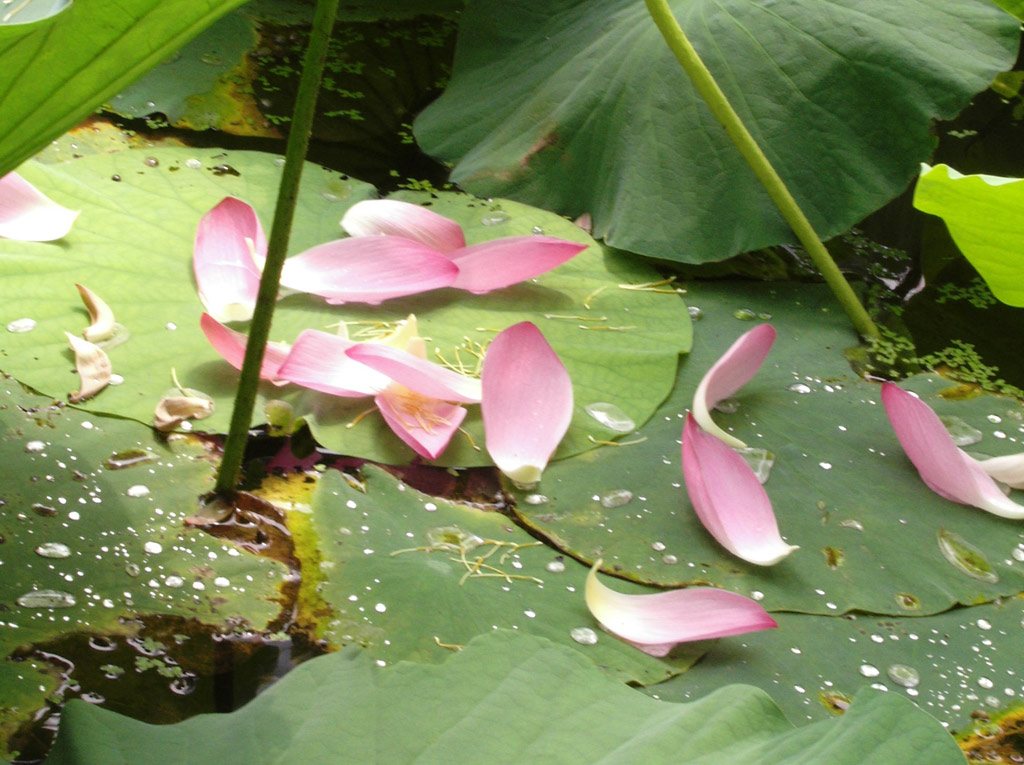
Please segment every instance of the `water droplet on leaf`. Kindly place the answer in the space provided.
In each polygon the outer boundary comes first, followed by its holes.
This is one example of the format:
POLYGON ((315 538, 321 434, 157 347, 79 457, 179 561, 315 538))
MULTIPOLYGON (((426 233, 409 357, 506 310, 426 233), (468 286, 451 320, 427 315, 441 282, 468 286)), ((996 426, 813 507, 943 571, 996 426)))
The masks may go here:
POLYGON ((896 684, 906 688, 914 688, 918 686, 920 682, 920 676, 917 670, 907 665, 897 663, 889 666, 887 670, 888 677, 896 684))
POLYGON ((38 545, 35 549, 36 554, 46 558, 60 559, 69 557, 72 554, 70 549, 66 544, 55 542, 49 542, 38 545))
POLYGON ((990 583, 995 583, 999 581, 999 577, 981 551, 953 532, 942 529, 937 533, 937 539, 940 550, 947 561, 963 573, 973 578, 990 583))
POLYGON ((19 606, 31 608, 64 608, 76 605, 76 599, 70 594, 65 592, 47 589, 42 590, 36 590, 25 594, 17 598, 16 602, 19 606))
POLYGON ((615 508, 623 506, 632 501, 634 495, 631 491, 624 489, 608 491, 600 497, 600 504, 606 508, 615 508))
POLYGON ((606 402, 596 402, 585 406, 584 411, 599 423, 611 430, 622 433, 632 432, 636 427, 636 423, 621 409, 616 405, 606 402))
POLYGON ((598 641, 598 635, 594 630, 588 627, 579 627, 571 629, 570 634, 571 638, 578 643, 585 645, 595 645, 598 641))
POLYGON ((33 319, 27 317, 14 320, 7 324, 7 331, 14 333, 25 333, 33 330, 36 326, 37 322, 33 319))

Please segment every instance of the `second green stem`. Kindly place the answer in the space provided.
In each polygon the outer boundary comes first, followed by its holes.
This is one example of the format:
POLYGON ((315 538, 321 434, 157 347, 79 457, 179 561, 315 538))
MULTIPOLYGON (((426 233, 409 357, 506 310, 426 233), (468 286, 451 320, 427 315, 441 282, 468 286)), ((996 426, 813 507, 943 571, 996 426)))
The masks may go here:
POLYGON ((856 330, 865 338, 879 338, 879 331, 787 187, 731 105, 672 14, 666 0, 645 0, 648 9, 659 30, 677 59, 714 116, 723 126, 729 137, 750 166, 818 269, 844 309, 856 330))

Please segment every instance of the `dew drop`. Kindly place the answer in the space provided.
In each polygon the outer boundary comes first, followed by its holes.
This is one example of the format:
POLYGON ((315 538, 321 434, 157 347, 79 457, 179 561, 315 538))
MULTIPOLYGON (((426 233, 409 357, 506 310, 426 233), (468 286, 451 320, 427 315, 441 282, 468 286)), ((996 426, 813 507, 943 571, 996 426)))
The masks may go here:
POLYGON ((67 545, 56 542, 49 542, 38 545, 35 549, 36 554, 42 557, 54 559, 61 559, 70 557, 71 551, 67 545))
POLYGON ((545 495, 537 493, 532 493, 524 496, 524 503, 535 506, 544 504, 548 502, 549 498, 545 495))
POLYGON ((739 400, 732 398, 726 398, 719 401, 714 405, 713 409, 726 414, 733 414, 739 410, 740 406, 739 400))
POLYGON ((744 447, 746 448, 735 450, 748 464, 761 484, 765 484, 768 480, 776 460, 776 455, 772 452, 766 449, 757 447, 744 447))
POLYGON ((127 563, 125 566, 125 572, 130 576, 134 577, 138 576, 140 572, 140 568, 138 564, 132 563, 127 563))
POLYGON ((982 688, 987 690, 993 688, 994 684, 992 680, 987 677, 980 677, 977 681, 977 685, 982 688))
POLYGON ((476 534, 464 530, 456 526, 444 526, 430 529, 425 532, 426 541, 430 548, 458 553, 473 550, 485 541, 476 534))
POLYGON ((578 643, 585 645, 595 645, 598 641, 598 635, 594 630, 588 627, 577 627, 570 630, 570 637, 578 643))
POLYGON ((125 378, 121 375, 116 373, 112 373, 109 381, 109 385, 117 386, 123 384, 125 378))
POLYGON ((751 591, 751 598, 756 601, 761 601, 764 597, 764 593, 760 591, 751 591))
POLYGON ((147 541, 143 546, 144 552, 151 554, 158 554, 162 552, 163 548, 161 544, 157 542, 151 541, 147 541))
POLYGON ((124 492, 128 497, 138 498, 146 496, 150 494, 150 490, 147 486, 139 484, 131 486, 124 492))
POLYGON ((847 528, 863 532, 864 528, 863 524, 856 520, 852 519, 846 519, 839 522, 838 525, 844 528, 847 528))
POLYGON ((678 563, 678 556, 671 554, 667 554, 662 557, 662 562, 667 565, 674 565, 678 563))
POLYGON ((999 581, 999 577, 981 551, 966 541, 956 533, 941 529, 937 534, 939 548, 946 560, 963 573, 973 578, 990 583, 995 583, 999 581))
POLYGON ((651 548, 656 551, 663 551, 666 549, 666 545, 660 541, 656 541, 651 544, 651 548))
POLYGON ((14 320, 7 324, 7 331, 14 333, 24 333, 32 331, 36 326, 37 322, 33 319, 25 317, 14 320))
POLYGON ((144 158, 143 163, 147 166, 151 167, 155 167, 159 165, 159 161, 156 157, 148 156, 144 158))
POLYGON ((876 666, 867 663, 860 665, 859 670, 860 674, 865 677, 871 678, 879 676, 880 672, 876 666))
POLYGON ((897 604, 902 608, 906 610, 919 610, 921 607, 920 600, 915 596, 911 594, 903 592, 895 594, 894 598, 897 604))
POLYGON ((531 230, 531 235, 543 235, 545 230, 540 226, 534 226, 531 230))
POLYGON ((174 575, 166 577, 165 583, 167 587, 174 588, 179 588, 184 585, 184 581, 182 577, 174 575))
POLYGON ((189 158, 184 163, 187 168, 194 169, 198 169, 202 167, 202 163, 199 159, 195 158, 189 158))
POLYGON ((65 608, 75 606, 76 602, 75 598, 70 594, 65 592, 48 589, 36 590, 25 594, 17 598, 16 602, 19 606, 31 608, 65 608))
POLYGON ((480 218, 481 225, 488 226, 496 226, 504 223, 511 219, 510 218, 509 214, 501 210, 494 210, 480 218))
POLYGON ((217 66, 222 64, 222 58, 215 52, 210 51, 203 54, 198 58, 202 63, 213 66, 217 66))
POLYGON ((634 495, 631 491, 624 489, 619 489, 604 493, 600 498, 600 504, 607 509, 621 507, 632 501, 634 495))
POLYGON ((984 630, 988 630, 992 629, 991 623, 984 619, 978 619, 976 623, 978 628, 984 630))
POLYGON ((756 319, 757 315, 753 310, 746 308, 741 308, 733 312, 733 316, 738 320, 745 321, 752 321, 756 319))
POLYGON ((114 453, 102 463, 108 470, 115 470, 127 468, 159 460, 158 456, 152 452, 144 449, 134 449, 114 453))
POLYGON ((45 442, 37 440, 26 442, 25 451, 31 453, 36 453, 43 452, 46 448, 47 444, 45 442))
POLYGON ((691 305, 687 308, 690 318, 694 321, 698 321, 702 319, 704 315, 704 313, 702 309, 696 306, 691 305))
POLYGON ((787 386, 786 390, 793 393, 802 394, 808 394, 812 392, 812 388, 805 383, 797 382, 787 386))
POLYGON ((970 425, 958 416, 940 416, 940 419, 956 445, 961 447, 975 444, 979 442, 983 439, 983 433, 970 425))
POLYGON ((555 573, 563 573, 566 567, 563 558, 560 556, 546 564, 545 568, 548 572, 555 573))
POLYGON ((612 403, 604 402, 596 402, 585 406, 584 411, 599 423, 611 430, 622 433, 632 432, 636 427, 636 423, 620 408, 612 403))
POLYGON ((920 682, 920 676, 917 670, 907 665, 898 663, 890 665, 887 669, 887 675, 893 682, 905 688, 916 688, 920 682))

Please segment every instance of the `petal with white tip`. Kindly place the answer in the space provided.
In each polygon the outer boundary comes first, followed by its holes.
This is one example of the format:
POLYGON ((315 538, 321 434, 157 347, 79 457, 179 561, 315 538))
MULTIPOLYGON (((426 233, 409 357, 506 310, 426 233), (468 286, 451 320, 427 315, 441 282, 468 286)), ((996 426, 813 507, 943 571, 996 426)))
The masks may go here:
POLYGON ((755 601, 730 591, 706 587, 693 587, 651 594, 629 595, 610 589, 598 580, 597 573, 602 561, 598 560, 588 574, 585 589, 586 604, 591 613, 606 630, 653 656, 665 656, 677 643, 724 637, 777 627, 775 620, 755 601))

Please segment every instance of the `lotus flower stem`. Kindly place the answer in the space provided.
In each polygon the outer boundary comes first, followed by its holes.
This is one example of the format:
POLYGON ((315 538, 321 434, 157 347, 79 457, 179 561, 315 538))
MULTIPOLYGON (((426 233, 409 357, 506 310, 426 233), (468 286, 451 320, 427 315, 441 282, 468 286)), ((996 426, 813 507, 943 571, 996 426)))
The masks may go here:
POLYGON ((268 250, 259 289, 227 438, 216 484, 216 491, 223 494, 234 490, 238 481, 257 391, 264 350, 268 339, 282 269, 289 240, 295 206, 325 60, 339 0, 318 0, 287 142, 285 160, 268 246, 268 250))
POLYGON ((645 0, 648 10, 662 35, 698 92, 760 181, 816 265, 848 316, 856 330, 865 338, 880 338, 877 328, 787 187, 744 124, 703 62, 673 15, 666 0, 645 0))

